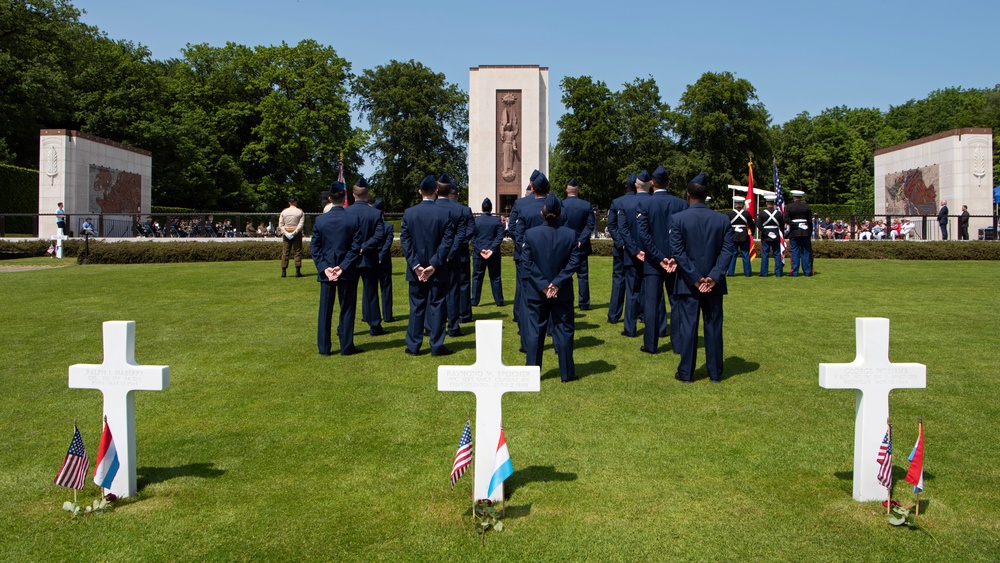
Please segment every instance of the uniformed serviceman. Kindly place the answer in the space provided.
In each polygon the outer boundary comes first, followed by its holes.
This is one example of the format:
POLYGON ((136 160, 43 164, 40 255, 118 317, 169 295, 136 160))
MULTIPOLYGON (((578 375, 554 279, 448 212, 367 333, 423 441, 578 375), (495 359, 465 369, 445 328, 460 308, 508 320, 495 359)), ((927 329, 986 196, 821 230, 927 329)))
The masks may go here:
POLYGON ((520 208, 525 202, 535 199, 530 181, 536 179, 540 171, 534 170, 525 189, 525 195, 517 200, 512 206, 508 217, 507 230, 513 241, 513 251, 512 256, 515 268, 515 289, 513 307, 513 319, 515 323, 519 323, 520 307, 521 302, 520 287, 520 266, 521 246, 516 236, 517 225, 522 219, 522 214, 520 208))
POLYGON ((483 213, 474 219, 474 232, 472 240, 473 254, 473 271, 471 293, 472 305, 479 306, 484 276, 488 271, 494 303, 498 306, 503 306, 504 302, 501 274, 501 257, 500 246, 502 242, 504 233, 504 227, 499 218, 492 214, 492 201, 487 197, 482 203, 483 213))
POLYGON ((727 219, 705 205, 708 189, 705 174, 701 173, 688 184, 688 198, 689 208, 673 215, 670 232, 670 243, 676 265, 675 302, 678 309, 678 342, 674 344, 681 357, 675 378, 685 383, 692 381, 697 353, 699 313, 704 319, 704 337, 707 371, 712 382, 720 382, 723 372, 723 297, 726 293, 726 271, 734 253, 731 228, 727 219))
POLYGON ((625 183, 625 194, 614 199, 609 208, 607 222, 607 230, 612 239, 613 253, 612 283, 608 313, 608 322, 613 325, 621 320, 626 293, 625 288, 624 268, 625 246, 622 232, 619 226, 619 221, 621 210, 624 204, 624 199, 634 196, 636 190, 635 183, 637 175, 633 173, 627 179, 625 183))
POLYGON ((525 302, 522 314, 528 322, 522 324, 526 354, 526 365, 536 365, 541 367, 546 332, 552 333, 554 347, 558 357, 561 381, 568 382, 576 379, 573 355, 574 322, 572 273, 578 268, 581 252, 576 231, 560 225, 561 201, 552 194, 548 194, 542 201, 540 212, 543 224, 525 230, 522 250, 525 302))
POLYGON ((384 200, 374 200, 372 206, 382 214, 385 227, 385 239, 379 251, 378 281, 381 295, 383 321, 388 322, 395 322, 395 318, 392 312, 393 308, 393 299, 391 249, 394 238, 394 227, 392 223, 384 220, 384 200))
POLYGON ((461 329, 460 324, 461 320, 459 286, 460 266, 458 258, 459 248, 464 232, 464 227, 461 206, 448 197, 452 190, 451 178, 446 174, 442 174, 437 180, 437 188, 435 204, 447 214, 454 227, 452 246, 449 252, 447 261, 442 270, 441 274, 447 278, 447 285, 445 301, 446 327, 448 336, 457 337, 466 334, 461 329))
POLYGON ((592 253, 591 236, 597 226, 591 204, 579 197, 579 185, 576 178, 572 178, 566 187, 566 198, 562 203, 562 224, 574 230, 577 234, 581 252, 579 268, 577 272, 579 295, 579 308, 585 311, 590 309, 590 298, 588 256, 592 253))
POLYGON ((424 325, 428 325, 431 354, 435 356, 451 355, 452 350, 444 346, 445 328, 445 300, 448 281, 446 275, 442 273, 454 245, 454 225, 445 209, 436 205, 434 199, 438 184, 433 175, 427 175, 418 188, 423 201, 405 210, 402 221, 400 240, 403 253, 407 263, 406 276, 408 282, 410 311, 406 336, 406 355, 416 356, 422 344, 424 325))
POLYGON ((740 196, 733 196, 733 203, 734 209, 727 214, 733 231, 732 235, 735 251, 728 272, 728 276, 734 276, 737 256, 742 256, 744 275, 751 278, 752 273, 750 257, 750 247, 754 224, 754 217, 748 210, 744 209, 745 198, 740 196))
POLYGON ((658 352, 658 340, 666 331, 665 293, 670 305, 670 332, 672 344, 676 336, 677 322, 674 296, 675 274, 673 270, 674 259, 669 242, 669 233, 672 217, 689 206, 686 202, 668 192, 669 173, 660 165, 652 175, 653 193, 651 197, 641 199, 638 207, 636 224, 644 255, 642 296, 647 324, 644 333, 644 342, 639 351, 654 354, 658 352))
POLYGON ((281 212, 278 223, 278 229, 282 236, 281 273, 282 278, 286 277, 286 271, 289 261, 289 254, 292 254, 296 270, 296 277, 304 277, 301 272, 302 256, 302 244, 304 220, 304 212, 297 206, 298 200, 293 196, 288 198, 288 207, 281 212))
MULTIPOLYGON (((541 212, 544 201, 550 192, 550 184, 544 173, 536 170, 532 174, 530 183, 532 190, 532 196, 518 202, 519 212, 517 224, 515 225, 514 236, 515 245, 523 247, 525 240, 525 234, 528 229, 539 226, 545 222, 541 212)), ((527 320, 524 314, 525 301, 522 299, 520 304, 521 310, 518 314, 521 340, 521 350, 527 350, 525 338, 527 334, 525 327, 527 320)), ((525 270, 522 268, 517 282, 522 292, 527 282, 525 270)))
POLYGON ((784 229, 785 225, 782 213, 775 206, 776 195, 764 195, 766 208, 757 215, 757 229, 761 242, 762 251, 760 277, 767 277, 769 273, 769 259, 772 255, 774 259, 775 277, 781 277, 783 273, 783 260, 781 248, 781 242, 784 235, 784 229))
POLYGON ((346 188, 342 182, 334 182, 329 193, 333 205, 330 210, 317 218, 311 234, 310 250, 317 269, 320 288, 317 340, 319 355, 330 356, 332 346, 331 337, 332 314, 335 300, 340 302, 338 332, 341 355, 350 355, 362 351, 354 346, 354 329, 357 301, 357 266, 363 241, 363 234, 356 217, 348 214, 344 208, 346 188))
MULTIPOLYGON (((625 301, 624 324, 621 335, 632 338, 636 336, 638 318, 643 317, 643 304, 641 298, 642 276, 644 269, 644 257, 636 226, 636 222, 640 201, 648 197, 651 184, 651 178, 648 171, 642 171, 637 175, 636 184, 636 196, 624 199, 619 213, 618 228, 622 234, 625 250, 625 255, 623 272, 625 280, 625 301)), ((656 325, 652 325, 655 331, 656 325)))
POLYGON ((790 226, 789 239, 791 251, 791 264, 790 275, 797 278, 800 266, 805 276, 812 276, 811 248, 812 222, 812 215, 810 206, 802 201, 805 192, 798 190, 792 190, 793 203, 786 205, 785 212, 785 221, 790 226))
POLYGON ((382 316, 379 309, 378 290, 378 279, 379 253, 385 241, 385 226, 382 213, 368 204, 369 188, 367 181, 362 175, 353 187, 353 192, 356 204, 345 208, 348 214, 357 218, 364 238, 359 265, 359 272, 363 286, 362 295, 362 319, 369 324, 371 336, 385 335, 387 331, 381 326, 382 316))
POLYGON ((456 229, 456 236, 458 243, 457 258, 455 264, 458 275, 458 303, 460 319, 462 323, 469 323, 473 321, 472 314, 471 291, 470 259, 469 244, 473 236, 474 224, 473 214, 470 207, 458 202, 459 188, 455 180, 448 177, 452 188, 448 196, 461 210, 461 222, 456 229))

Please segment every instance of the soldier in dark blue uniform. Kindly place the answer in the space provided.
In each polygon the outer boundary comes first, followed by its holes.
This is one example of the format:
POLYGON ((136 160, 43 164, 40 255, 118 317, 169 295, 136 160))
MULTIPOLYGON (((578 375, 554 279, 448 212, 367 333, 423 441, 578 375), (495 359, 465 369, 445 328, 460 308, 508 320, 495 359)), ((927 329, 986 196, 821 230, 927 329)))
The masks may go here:
MULTIPOLYGON (((391 249, 394 238, 394 225, 390 222, 384 221, 385 229, 385 240, 379 251, 378 280, 381 295, 383 320, 386 322, 395 322, 395 318, 392 312, 393 306, 391 249)), ((380 200, 375 200, 372 205, 376 209, 380 211, 383 215, 384 220, 384 201, 380 200)))
POLYGON ((437 181, 437 198, 434 203, 447 213, 450 221, 454 226, 454 233, 453 244, 448 256, 448 260, 442 272, 448 278, 447 294, 445 298, 446 322, 448 336, 456 337, 465 335, 460 326, 461 319, 460 302, 460 273, 461 263, 459 258, 460 248, 465 236, 465 225, 461 206, 449 197, 453 187, 449 176, 444 173, 437 181))
POLYGON ((729 267, 728 276, 734 276, 737 256, 742 256, 743 266, 745 277, 751 277, 750 244, 754 223, 754 217, 748 210, 744 209, 745 198, 734 195, 733 200, 734 209, 727 214, 733 231, 732 235, 735 251, 729 267))
POLYGON ((675 348, 679 350, 681 358, 675 378, 689 384, 694 372, 697 353, 699 312, 703 318, 706 364, 711 381, 720 382, 723 372, 723 297, 726 293, 725 274, 734 252, 730 225, 726 217, 704 205, 709 190, 703 172, 693 179, 688 186, 689 208, 674 215, 671 222, 670 243, 676 264, 675 303, 678 310, 677 319, 679 323, 675 348))
POLYGON ((561 203, 555 195, 549 194, 544 198, 540 214, 544 220, 543 224, 528 229, 524 234, 524 245, 522 249, 523 268, 525 272, 525 304, 522 313, 528 319, 521 327, 526 351, 526 365, 541 365, 546 332, 551 332, 555 349, 558 356, 561 381, 566 382, 576 379, 573 357, 574 319, 572 274, 578 268, 581 252, 576 232, 568 227, 560 227, 561 203))
POLYGON ((776 277, 781 277, 783 273, 783 263, 781 247, 785 224, 781 211, 775 208, 776 195, 765 195, 766 208, 757 215, 757 231, 761 241, 762 254, 760 276, 767 277, 769 273, 769 259, 772 255, 774 259, 776 277))
MULTIPOLYGON (((640 201, 649 197, 651 178, 647 171, 643 171, 638 174, 636 181, 636 196, 622 200, 618 221, 618 229, 622 236, 625 248, 624 256, 625 300, 624 327, 621 335, 628 337, 636 337, 638 319, 643 316, 643 304, 641 298, 642 276, 644 265, 644 259, 641 242, 638 237, 636 222, 640 201)), ((656 325, 652 325, 652 330, 657 330, 656 325)))
POLYGON ((612 239, 613 251, 612 285, 610 293, 608 320, 609 324, 615 324, 621 319, 625 300, 624 257, 625 253, 625 245, 622 233, 619 227, 619 219, 624 199, 635 195, 635 189, 636 174, 631 174, 626 181, 626 194, 613 200, 609 208, 607 222, 607 230, 612 239))
POLYGON ((472 314, 471 291, 470 259, 469 244, 473 236, 474 226, 474 218, 470 207, 458 202, 459 189, 453 178, 448 178, 452 188, 448 196, 461 210, 461 223, 456 226, 456 238, 458 243, 457 258, 453 265, 457 268, 458 282, 458 302, 459 314, 461 322, 468 323, 473 321, 472 314))
POLYGON ((487 197, 482 204, 483 213, 474 219, 474 232, 472 241, 473 253, 473 273, 471 293, 472 305, 479 306, 484 276, 488 270, 494 303, 498 306, 503 306, 504 302, 501 274, 501 257, 500 246, 502 242, 504 233, 504 227, 499 218, 492 214, 492 201, 487 197))
POLYGON ((363 242, 363 234, 357 218, 347 213, 343 206, 346 198, 346 188, 343 183, 334 182, 329 193, 334 207, 316 219, 311 235, 310 250, 317 269, 320 288, 317 340, 319 355, 331 355, 331 329, 334 301, 338 299, 340 306, 338 332, 341 355, 350 355, 362 351, 354 346, 354 326, 356 313, 358 276, 357 266, 363 242))
POLYGON ((785 221, 790 225, 789 238, 791 253, 791 265, 790 272, 792 277, 797 277, 800 265, 805 276, 812 276, 811 247, 812 223, 813 223, 811 209, 802 199, 804 192, 797 190, 792 190, 793 202, 785 206, 785 221))
MULTIPOLYGON (((541 213, 544 201, 550 192, 550 184, 545 175, 536 169, 532 174, 530 184, 532 188, 532 196, 518 201, 519 216, 513 234, 515 246, 523 247, 525 240, 525 234, 528 229, 541 225, 545 222, 541 213)), ((523 315, 525 303, 522 298, 518 314, 521 339, 522 344, 521 349, 527 350, 525 338, 527 333, 524 327, 527 318, 523 315)), ((521 290, 525 290, 526 278, 526 272, 523 267, 519 274, 518 284, 521 290)))
POLYGON ((362 319, 370 325, 370 336, 384 335, 387 331, 381 326, 382 317, 379 310, 378 295, 378 277, 379 253, 385 240, 385 225, 381 212, 368 205, 369 188, 365 178, 361 177, 353 188, 356 204, 345 209, 348 214, 357 217, 364 241, 362 245, 359 266, 359 272, 363 286, 362 301, 362 319))
POLYGON ((675 263, 670 249, 669 234, 672 215, 688 208, 688 203, 668 192, 669 173, 660 165, 652 175, 653 193, 651 197, 641 199, 637 211, 636 225, 644 257, 642 295, 647 323, 644 333, 644 343, 639 351, 655 354, 658 350, 658 340, 666 325, 665 302, 664 293, 669 301, 671 318, 670 327, 672 344, 676 335, 677 324, 674 297, 675 272, 667 269, 675 263))
POLYGON ((425 323, 429 328, 431 355, 438 356, 451 354, 452 350, 444 346, 445 326, 445 297, 449 281, 443 271, 454 244, 454 225, 445 209, 435 204, 434 197, 437 190, 437 183, 433 175, 428 175, 421 183, 419 189, 422 201, 406 210, 403 215, 400 238, 403 254, 407 263, 406 276, 409 287, 410 312, 406 338, 406 355, 417 355, 422 344, 425 323))
POLYGON ((589 279, 588 256, 592 253, 591 236, 596 227, 596 221, 591 204, 579 197, 579 186, 575 178, 572 178, 566 188, 566 198, 562 203, 562 224, 574 230, 577 234, 581 252, 580 265, 577 273, 579 296, 579 308, 585 311, 590 309, 590 296, 589 279))
POLYGON ((520 284, 520 261, 521 247, 516 236, 517 225, 522 219, 521 206, 526 202, 534 199, 530 180, 535 180, 540 172, 536 169, 532 174, 528 185, 525 190, 525 195, 514 203, 509 213, 507 227, 508 232, 513 242, 513 259, 515 267, 515 290, 513 306, 513 319, 515 323, 519 323, 520 307, 521 303, 520 284))

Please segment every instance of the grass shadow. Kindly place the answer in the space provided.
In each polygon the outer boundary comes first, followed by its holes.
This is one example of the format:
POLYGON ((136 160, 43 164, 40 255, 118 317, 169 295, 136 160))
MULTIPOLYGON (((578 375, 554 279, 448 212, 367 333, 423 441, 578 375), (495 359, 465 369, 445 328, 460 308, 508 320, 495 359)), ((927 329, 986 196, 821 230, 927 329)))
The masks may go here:
POLYGON ((504 484, 504 492, 507 499, 512 498, 517 488, 531 482, 546 482, 561 481, 565 482, 574 481, 578 478, 576 473, 564 472, 559 472, 555 470, 554 466, 544 466, 534 465, 516 471, 510 476, 504 484))
POLYGON ((616 365, 610 364, 604 360, 595 360, 582 364, 576 364, 576 376, 581 379, 587 377, 603 373, 608 373, 613 371, 616 369, 616 365))
POLYGON ((592 323, 587 323, 576 322, 574 325, 574 330, 578 331, 582 330, 586 330, 595 329, 599 328, 599 325, 592 323))
POLYGON ((146 486, 162 482, 179 477, 217 478, 225 474, 224 470, 214 468, 214 463, 206 462, 201 463, 193 463, 185 465, 173 467, 137 467, 137 490, 142 491, 146 486))
POLYGON ((502 311, 494 311, 490 312, 486 312, 482 313, 474 312, 473 317, 473 321, 478 320, 486 320, 500 318, 507 318, 508 314, 502 311))
POLYGON ((605 340, 600 339, 593 336, 585 336, 576 339, 574 343, 574 349, 577 349, 602 345, 605 344, 605 340))
POLYGON ((736 376, 752 373, 760 369, 760 364, 756 362, 751 362, 737 356, 733 356, 724 360, 724 369, 721 379, 724 381, 736 376))

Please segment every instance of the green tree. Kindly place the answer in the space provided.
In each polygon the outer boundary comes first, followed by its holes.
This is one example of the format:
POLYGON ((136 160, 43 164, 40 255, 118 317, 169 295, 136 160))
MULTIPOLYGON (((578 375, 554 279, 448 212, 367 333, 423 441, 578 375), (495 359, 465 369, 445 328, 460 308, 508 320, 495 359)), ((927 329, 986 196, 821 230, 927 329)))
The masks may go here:
POLYGON ((616 181, 612 185, 612 196, 617 197, 620 193, 623 182, 631 173, 643 170, 653 171, 657 166, 667 164, 668 156, 673 150, 673 141, 668 135, 669 105, 662 101, 658 86, 651 76, 645 79, 636 78, 633 82, 625 84, 615 96, 620 135, 617 150, 617 168, 616 181))
POLYGON ((557 120, 560 131, 556 147, 558 169, 550 169, 551 182, 554 187, 564 186, 574 177, 581 185, 580 196, 605 208, 613 196, 611 191, 621 184, 616 179, 618 175, 617 155, 620 132, 617 127, 617 108, 614 94, 603 81, 596 81, 589 76, 573 77, 566 76, 562 79, 560 86, 563 92, 561 100, 567 111, 557 120))
MULTIPOLYGON (((759 102, 754 87, 745 79, 738 79, 730 72, 707 72, 701 76, 695 84, 688 86, 675 111, 671 114, 673 132, 676 136, 679 153, 673 158, 674 165, 685 177, 696 172, 698 166, 709 175, 709 179, 716 192, 728 184, 744 184, 747 179, 747 162, 752 155, 757 162, 770 162, 771 152, 766 142, 770 117, 763 104, 759 102)), ((721 206, 723 198, 715 198, 721 206)))
POLYGON ((417 188, 425 175, 447 173, 463 185, 467 184, 468 96, 455 85, 446 82, 444 75, 412 60, 405 62, 393 60, 388 64, 364 71, 354 82, 353 92, 357 97, 356 108, 367 121, 369 142, 364 151, 376 159, 376 171, 372 179, 374 193, 386 202, 387 209, 399 211, 419 201, 417 188))

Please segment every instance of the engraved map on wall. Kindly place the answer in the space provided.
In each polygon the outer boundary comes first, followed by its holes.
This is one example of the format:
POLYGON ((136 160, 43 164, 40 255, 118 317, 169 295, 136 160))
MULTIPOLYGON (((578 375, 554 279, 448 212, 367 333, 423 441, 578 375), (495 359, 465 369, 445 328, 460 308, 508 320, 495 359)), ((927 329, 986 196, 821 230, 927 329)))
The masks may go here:
POLYGON ((90 188, 89 199, 89 208, 91 213, 118 214, 136 214, 141 204, 141 174, 117 170, 91 164, 89 170, 90 188))
POLYGON ((936 165, 887 174, 885 178, 886 194, 886 213, 896 215, 935 215, 937 211, 939 176, 939 165, 936 165))

